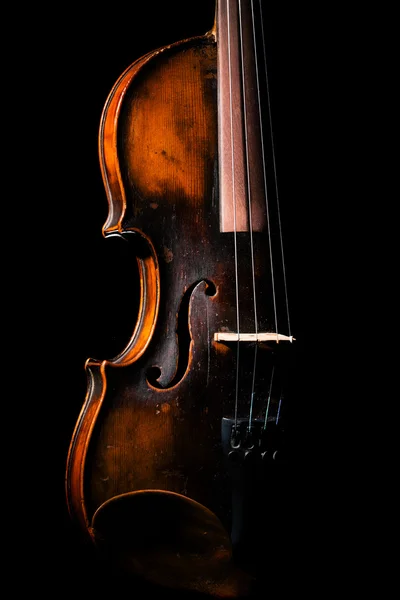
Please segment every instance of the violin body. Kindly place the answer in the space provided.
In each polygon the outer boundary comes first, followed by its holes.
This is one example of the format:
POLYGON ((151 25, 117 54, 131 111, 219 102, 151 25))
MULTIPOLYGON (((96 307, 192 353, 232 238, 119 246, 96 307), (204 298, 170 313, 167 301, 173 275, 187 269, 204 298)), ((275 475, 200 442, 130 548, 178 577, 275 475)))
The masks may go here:
POLYGON ((234 332, 237 319, 237 281, 240 281, 240 331, 254 332, 255 306, 253 290, 258 289, 257 315, 258 331, 274 331, 273 306, 266 283, 271 280, 270 238, 266 230, 253 232, 250 264, 249 231, 233 233, 221 231, 219 197, 218 63, 215 30, 169 45, 141 57, 124 72, 110 93, 102 115, 99 138, 100 165, 110 210, 103 231, 105 237, 116 235, 126 238, 135 262, 127 278, 139 275, 140 299, 136 323, 127 346, 113 359, 87 359, 87 394, 73 434, 67 462, 66 486, 69 512, 112 570, 172 589, 201 592, 211 597, 240 597, 251 594, 252 584, 266 555, 255 549, 255 540, 265 533, 263 522, 267 505, 275 506, 279 493, 274 487, 284 465, 285 430, 280 393, 271 391, 271 373, 274 368, 274 381, 285 381, 291 345, 263 339, 255 343, 245 339, 240 345, 240 363, 237 343, 223 333, 234 332))

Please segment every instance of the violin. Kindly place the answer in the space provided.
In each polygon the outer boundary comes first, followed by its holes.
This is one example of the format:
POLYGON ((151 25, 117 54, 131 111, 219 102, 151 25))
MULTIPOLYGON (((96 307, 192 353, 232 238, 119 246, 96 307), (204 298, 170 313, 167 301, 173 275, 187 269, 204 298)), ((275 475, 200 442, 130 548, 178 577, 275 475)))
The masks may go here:
POLYGON ((267 516, 276 510, 290 455, 290 410, 294 395, 292 375, 296 341, 291 328, 280 205, 271 114, 262 0, 217 0, 214 20, 206 34, 183 39, 144 54, 127 67, 110 91, 101 116, 98 140, 100 169, 108 203, 108 215, 102 231, 104 238, 119 236, 129 245, 138 279, 138 305, 136 323, 125 347, 115 357, 86 359, 87 392, 70 441, 66 470, 66 496, 70 517, 95 550, 105 570, 129 581, 139 580, 178 593, 198 593, 210 598, 251 598, 259 590, 271 555, 273 520, 267 516))

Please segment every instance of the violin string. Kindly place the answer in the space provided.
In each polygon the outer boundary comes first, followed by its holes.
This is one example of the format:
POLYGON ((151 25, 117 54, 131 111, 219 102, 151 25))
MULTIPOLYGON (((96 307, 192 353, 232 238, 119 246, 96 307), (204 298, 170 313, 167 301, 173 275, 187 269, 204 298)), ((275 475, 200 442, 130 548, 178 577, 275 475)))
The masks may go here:
MULTIPOLYGON (((246 95, 245 76, 243 35, 242 12, 242 5, 241 0, 239 0, 239 18, 240 40, 242 75, 243 104, 244 126, 245 150, 246 159, 247 181, 248 206, 250 250, 252 275, 253 300, 254 314, 254 323, 255 333, 257 336, 258 330, 257 303, 256 293, 255 272, 254 254, 253 233, 252 222, 251 199, 250 166, 249 162, 248 139, 248 132, 246 107, 247 99, 246 95)), ((250 408, 248 429, 250 430, 251 426, 255 392, 255 376, 258 345, 256 341, 255 345, 253 367, 252 385, 250 399, 250 408)), ((254 19, 253 21, 253 32, 254 30, 254 19)))
POLYGON ((256 370, 257 356, 258 344, 259 343, 255 342, 254 351, 253 369, 252 378, 252 382, 251 395, 249 413, 249 420, 248 429, 250 432, 253 416, 253 411, 255 395, 255 380, 256 370))
POLYGON ((229 0, 227 0, 227 16, 228 38, 228 62, 229 82, 230 104, 230 124, 231 146, 231 159, 232 181, 232 196, 233 210, 234 232, 234 252, 235 274, 236 312, 236 321, 238 338, 236 354, 236 369, 235 392, 234 423, 235 430, 237 427, 239 388, 239 370, 240 348, 239 336, 240 332, 239 294, 238 267, 237 235, 236 212, 235 168, 234 165, 234 139, 233 120, 232 81, 231 58, 231 44, 230 19, 229 0))
MULTIPOLYGON (((254 45, 256 58, 255 63, 257 87, 259 112, 260 135, 264 185, 264 190, 267 218, 267 225, 269 249, 270 258, 271 280, 273 307, 276 333, 278 333, 277 307, 276 302, 275 282, 273 256, 272 245, 272 240, 270 224, 270 218, 269 201, 266 168, 266 160, 264 142, 264 130, 261 106, 260 81, 257 58, 259 54, 257 51, 257 43, 254 26, 253 27, 254 45)), ((259 0, 260 6, 260 17, 262 32, 264 32, 261 8, 261 0, 259 0)), ((253 23, 254 24, 253 0, 251 2, 252 9, 253 23)), ((265 69, 266 71, 265 47, 264 45, 264 61, 265 69)), ((267 96, 267 103, 269 107, 269 100, 267 96)))
POLYGON ((273 365, 272 370, 268 395, 267 402, 266 411, 265 413, 264 424, 263 428, 266 429, 269 411, 272 389, 273 379, 274 375, 275 365, 273 365))
POLYGON ((275 422, 275 426, 276 424, 277 426, 280 419, 280 416, 281 408, 284 396, 283 395, 283 391, 282 389, 280 396, 279 401, 276 418, 275 422))
MULTIPOLYGON (((261 108, 260 75, 259 76, 258 61, 259 53, 257 45, 257 39, 254 26, 255 20, 253 0, 251 0, 251 4, 253 24, 253 39, 255 59, 255 67, 257 87, 257 94, 260 132, 260 136, 262 160, 264 187, 264 191, 266 207, 267 225, 268 239, 270 260, 271 278, 272 298, 276 333, 278 333, 278 326, 274 270, 271 229, 270 224, 270 217, 269 200, 266 167, 266 156, 264 142, 264 131, 263 116, 261 108)), ((270 384, 265 414, 264 424, 263 428, 266 430, 270 406, 275 365, 273 363, 271 374, 270 384)), ((264 33, 262 12, 261 7, 261 0, 259 0, 261 28, 262 28, 262 34, 264 33)), ((266 70, 266 63, 265 44, 264 47, 264 64, 266 70)))
POLYGON ((274 140, 272 124, 272 115, 269 88, 269 83, 267 63, 264 24, 261 0, 259 0, 260 13, 261 29, 265 75, 266 87, 266 91, 268 110, 271 145, 271 154, 273 169, 277 210, 281 254, 282 266, 283 281, 285 298, 286 314, 288 329, 288 335, 291 336, 291 330, 288 298, 285 262, 283 246, 283 240, 281 224, 280 209, 277 175, 275 152, 274 140))

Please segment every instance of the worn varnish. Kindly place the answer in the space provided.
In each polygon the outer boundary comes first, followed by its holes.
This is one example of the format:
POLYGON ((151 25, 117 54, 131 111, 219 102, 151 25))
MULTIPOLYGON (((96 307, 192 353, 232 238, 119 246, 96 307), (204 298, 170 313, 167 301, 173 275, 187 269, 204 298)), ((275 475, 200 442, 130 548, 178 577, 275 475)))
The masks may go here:
MULTIPOLYGON (((140 303, 136 327, 127 346, 113 359, 87 361, 88 392, 70 444, 66 477, 68 505, 72 517, 105 557, 109 557, 110 569, 174 589, 201 591, 208 596, 237 598, 251 595, 258 568, 266 554, 256 550, 266 498, 272 498, 264 476, 275 477, 276 465, 271 457, 279 446, 263 446, 264 458, 256 454, 257 466, 247 470, 232 468, 226 447, 232 440, 221 431, 237 417, 247 423, 250 409, 257 431, 268 421, 269 439, 276 443, 282 386, 287 373, 287 344, 257 343, 241 343, 239 365, 237 343, 214 341, 215 332, 237 332, 237 284, 240 280, 240 332, 253 332, 255 320, 259 332, 281 330, 282 320, 276 320, 272 290, 271 241, 263 222, 252 231, 248 225, 235 233, 221 226, 218 147, 218 39, 215 26, 209 33, 158 49, 140 58, 124 72, 111 91, 102 116, 99 139, 100 163, 110 211, 103 230, 105 236, 124 235, 136 255, 140 281, 140 303), (271 377, 282 382, 271 395, 271 377), (241 556, 248 555, 253 566, 246 565, 241 556)), ((282 287, 274 286, 278 300, 283 298, 282 287)), ((250 443, 247 454, 255 456, 250 443)), ((242 444, 239 461, 245 456, 242 444)))

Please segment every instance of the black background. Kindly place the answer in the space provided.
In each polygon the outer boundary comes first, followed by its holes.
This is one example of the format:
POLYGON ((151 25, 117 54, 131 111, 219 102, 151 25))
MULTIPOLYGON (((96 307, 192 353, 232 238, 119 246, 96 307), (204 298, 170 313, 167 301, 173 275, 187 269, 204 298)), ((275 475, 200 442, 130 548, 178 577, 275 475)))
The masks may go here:
MULTIPOLYGON (((31 333, 18 336, 15 387, 19 390, 14 422, 24 422, 24 452, 13 471, 21 486, 15 551, 19 561, 29 562, 31 583, 38 591, 50 590, 72 592, 84 579, 89 587, 96 572, 69 521, 65 502, 64 481, 68 445, 86 393, 85 360, 89 357, 110 358, 120 351, 131 332, 129 302, 135 294, 135 283, 118 242, 102 238, 101 229, 109 212, 99 166, 97 142, 101 113, 108 94, 121 73, 137 58, 155 48, 208 31, 213 25, 214 1, 191 2, 176 0, 169 2, 129 3, 117 2, 88 10, 76 3, 32 11, 33 26, 28 38, 15 28, 17 41, 24 36, 23 56, 15 70, 21 86, 16 109, 21 132, 17 140, 17 174, 13 188, 24 198, 12 214, 25 244, 24 267, 27 273, 21 288, 31 333)), ((346 204, 339 172, 347 168, 339 151, 343 147, 341 109, 348 74, 337 51, 347 30, 337 30, 331 16, 300 7, 271 5, 265 7, 270 94, 293 332, 298 341, 298 470, 293 486, 293 535, 287 541, 302 564, 303 589, 315 585, 311 572, 325 569, 337 512, 333 505, 344 490, 329 484, 334 471, 330 463, 332 424, 340 419, 340 409, 327 400, 341 390, 343 403, 343 386, 325 373, 342 360, 327 341, 341 326, 336 272, 332 268, 339 254, 338 213, 346 204)), ((345 451, 339 444, 335 449, 340 465, 345 451)), ((26 11, 21 18, 28 27, 31 15, 26 11)))

